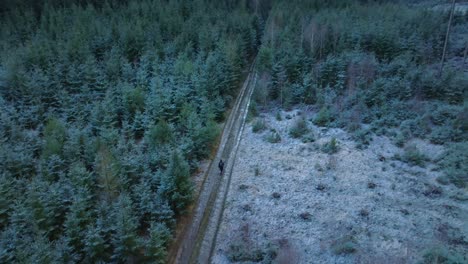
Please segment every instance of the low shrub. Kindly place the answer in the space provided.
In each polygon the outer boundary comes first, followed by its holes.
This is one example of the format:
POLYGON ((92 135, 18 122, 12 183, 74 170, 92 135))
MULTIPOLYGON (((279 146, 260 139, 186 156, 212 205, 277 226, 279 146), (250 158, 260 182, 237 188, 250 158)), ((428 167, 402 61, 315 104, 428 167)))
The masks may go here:
POLYGON ((305 143, 315 142, 315 137, 313 133, 310 132, 308 133, 301 138, 301 140, 304 144, 305 143))
POLYGON ((267 128, 265 120, 261 119, 256 119, 253 123, 252 128, 252 132, 257 133, 258 133, 265 130, 267 128))
POLYGON ((245 245, 241 242, 237 242, 239 243, 234 243, 230 245, 228 252, 228 257, 230 261, 235 262, 258 262, 262 261, 264 257, 262 251, 258 249, 252 249, 246 245, 245 245))
POLYGON ((259 115, 258 106, 257 108, 257 103, 255 101, 251 101, 250 105, 249 106, 249 110, 248 114, 250 118, 255 117, 257 117, 259 115))
POLYGON ((443 127, 438 127, 434 128, 429 136, 430 142, 435 144, 439 144, 441 145, 450 142, 454 142, 461 141, 461 140, 463 136, 463 132, 459 129, 448 126, 441 126, 443 127))
POLYGON ((330 111, 325 107, 323 107, 319 112, 315 118, 313 122, 318 126, 324 126, 328 125, 331 121, 333 121, 330 111))
POLYGON ((277 143, 281 142, 281 137, 277 131, 273 129, 274 130, 271 130, 269 134, 266 137, 265 135, 265 140, 270 143, 277 143))
POLYGON ((261 173, 260 169, 258 165, 255 165, 254 171, 254 175, 257 176, 259 176, 261 173))
POLYGON ((300 213, 299 216, 300 218, 304 220, 309 221, 311 220, 312 216, 309 212, 302 212, 304 213, 300 213))
POLYGON ((333 154, 339 151, 339 148, 337 140, 333 137, 330 141, 324 144, 321 149, 322 151, 323 152, 329 154, 333 154))
POLYGON ((277 121, 282 121, 282 119, 281 112, 279 111, 277 112, 276 113, 275 117, 277 121))
POLYGON ((405 146, 404 152, 402 156, 396 155, 395 158, 409 164, 413 166, 417 166, 424 167, 425 163, 428 159, 424 154, 419 151, 415 145, 410 145, 406 147, 405 146))
POLYGON ((458 201, 462 201, 463 202, 468 201, 468 193, 467 193, 463 191, 460 191, 450 196, 450 198, 458 201))
POLYGON ((336 157, 337 156, 331 155, 327 157, 329 158, 328 159, 325 165, 326 169, 329 170, 336 170, 336 169, 338 165, 338 161, 336 157))
POLYGON ((425 190, 423 192, 424 195, 428 197, 433 198, 439 197, 441 196, 443 192, 441 188, 437 186, 431 185, 429 186, 427 186, 425 190))
POLYGON ((252 240, 250 233, 250 229, 248 224, 244 224, 236 234, 233 240, 228 249, 227 254, 228 259, 232 262, 259 262, 263 261, 268 254, 267 252, 263 252, 252 240))
POLYGON ((363 149, 369 145, 372 139, 370 131, 366 129, 359 129, 353 132, 353 138, 356 142, 356 145, 358 149, 363 149))
POLYGON ((430 121, 428 117, 418 117, 418 118, 406 120, 401 123, 400 127, 400 131, 407 137, 417 137, 423 139, 429 134, 431 133, 430 121))
POLYGON ((318 163, 317 162, 314 166, 314 168, 318 171, 323 171, 323 167, 318 163))
POLYGON ((468 167, 468 142, 463 142, 461 143, 455 143, 451 144, 442 156, 438 163, 439 168, 443 171, 448 180, 456 186, 462 188, 468 186, 468 173, 467 175, 468 167))
POLYGON ((436 180, 439 184, 443 185, 447 185, 450 184, 450 180, 447 176, 443 175, 438 177, 437 176, 436 180))
POLYGON ((293 138, 299 138, 306 134, 309 130, 306 120, 303 118, 301 118, 296 121, 291 129, 290 128, 289 135, 293 138))
POLYGON ((399 147, 403 147, 407 141, 408 139, 409 138, 402 133, 399 133, 395 136, 394 141, 395 145, 399 147))
POLYGON ((369 215, 369 211, 366 209, 362 209, 359 211, 359 215, 362 217, 368 217, 369 215))
POLYGON ((357 250, 357 245, 355 241, 354 237, 348 235, 341 238, 336 241, 332 244, 332 249, 333 253, 337 255, 350 254, 355 253, 357 250))
POLYGON ((438 248, 433 248, 426 251, 423 256, 423 260, 419 263, 424 264, 459 264, 466 263, 466 260, 462 255, 455 252, 451 251, 444 247, 436 247, 438 248))
POLYGON ((324 184, 321 183, 316 186, 316 190, 323 191, 327 189, 327 186, 324 184))
POLYGON ((336 255, 351 254, 356 252, 356 246, 353 242, 349 241, 342 244, 337 245, 333 247, 333 253, 338 254, 336 255))
POLYGON ((461 107, 452 105, 441 105, 435 110, 431 113, 430 118, 433 123, 440 126, 446 124, 451 121, 455 120, 459 114, 461 110, 462 111, 461 107))

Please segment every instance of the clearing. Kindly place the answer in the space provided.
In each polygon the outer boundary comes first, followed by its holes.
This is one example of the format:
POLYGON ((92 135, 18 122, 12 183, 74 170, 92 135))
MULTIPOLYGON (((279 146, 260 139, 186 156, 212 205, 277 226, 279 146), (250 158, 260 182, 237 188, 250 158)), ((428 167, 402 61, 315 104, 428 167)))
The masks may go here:
POLYGON ((367 149, 359 149, 348 133, 340 129, 331 129, 315 127, 310 120, 315 115, 311 112, 294 110, 277 114, 265 113, 256 118, 265 120, 266 129, 256 134, 252 131, 252 122, 246 125, 235 163, 228 195, 212 261, 213 263, 254 262, 268 263, 273 259, 278 263, 414 263, 419 261, 425 253, 436 248, 449 248, 461 252, 468 252, 468 204, 462 190, 450 185, 439 185, 435 179, 442 174, 432 162, 445 148, 419 140, 410 142, 428 157, 423 167, 410 165, 394 157, 404 155, 404 150, 394 145, 388 138, 374 136, 367 149), (305 118, 314 138, 305 143, 300 139, 293 139, 287 134, 298 118, 305 118), (333 154, 323 153, 323 146, 332 139, 336 138, 339 151, 333 154), (272 134, 272 129, 276 130, 282 139, 277 143, 268 143, 265 138, 272 134))

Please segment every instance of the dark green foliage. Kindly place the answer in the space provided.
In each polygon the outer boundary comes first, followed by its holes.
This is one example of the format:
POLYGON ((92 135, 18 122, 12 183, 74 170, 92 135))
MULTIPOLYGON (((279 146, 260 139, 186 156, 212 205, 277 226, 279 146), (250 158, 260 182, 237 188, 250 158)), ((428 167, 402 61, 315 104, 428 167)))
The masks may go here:
POLYGON ((424 154, 419 151, 415 145, 409 145, 404 148, 404 152, 401 156, 397 155, 396 154, 396 158, 413 166, 417 166, 424 167, 425 163, 428 159, 424 154))
POLYGON ((193 187, 191 182, 188 163, 177 153, 173 153, 168 168, 164 174, 161 184, 162 193, 164 198, 168 201, 172 209, 173 210, 178 213, 182 213, 186 206, 191 202, 192 198, 193 187))
POLYGON ((272 143, 277 143, 281 142, 281 137, 277 131, 273 129, 272 130, 268 132, 268 133, 264 138, 267 142, 272 143))
POLYGON ((162 144, 169 143, 173 137, 173 133, 171 128, 169 124, 165 121, 161 119, 158 123, 149 130, 148 137, 149 144, 157 146, 162 144))
POLYGON ((45 141, 43 149, 43 154, 45 158, 47 158, 53 155, 61 155, 63 146, 66 138, 66 131, 64 127, 59 120, 55 119, 48 120, 43 132, 45 141))
POLYGON ((322 152, 329 154, 333 154, 338 152, 339 150, 339 145, 337 139, 333 137, 330 141, 325 143, 321 148, 322 152))
POLYGON ((259 176, 261 173, 260 169, 258 165, 256 165, 254 169, 254 174, 255 176, 259 176))
POLYGON ((466 32, 460 28, 466 26, 467 21, 460 13, 455 15, 456 25, 452 29, 448 50, 447 66, 439 77, 438 71, 448 17, 436 12, 428 12, 426 5, 415 5, 402 1, 337 1, 332 2, 314 1, 275 1, 266 25, 266 29, 259 55, 259 69, 263 71, 262 79, 269 82, 268 95, 273 109, 279 105, 284 108, 289 108, 293 105, 312 104, 315 109, 320 109, 313 120, 315 125, 344 128, 350 132, 361 131, 355 136, 359 147, 365 147, 368 143, 372 133, 392 137, 401 146, 408 140, 415 137, 429 139, 432 143, 441 144, 466 141, 466 116, 462 115, 468 78, 462 66, 464 47, 462 39, 466 32), (361 129, 362 124, 369 124, 364 133, 361 129), (400 133, 394 128, 400 128, 400 133))
POLYGON ((252 100, 250 103, 248 112, 247 121, 251 121, 253 118, 258 116, 259 114, 259 110, 257 104, 255 100, 252 100))
MULTIPOLYGON (((416 6, 408 7, 400 1, 327 1, 325 9, 323 1, 262 1, 254 8, 251 1, 162 1, 158 0, 100 1, 28 1, 5 1, 0 4, 0 168, 0 262, 46 263, 63 262, 93 263, 102 262, 164 262, 169 238, 177 217, 185 211, 193 196, 190 175, 202 159, 208 157, 219 131, 218 122, 224 119, 226 110, 232 102, 250 61, 259 50, 257 67, 262 73, 262 107, 267 106, 267 97, 287 108, 297 104, 315 104, 314 109, 321 109, 314 122, 321 126, 337 126, 358 132, 362 121, 375 133, 384 134, 400 126, 402 142, 414 137, 427 138, 438 144, 467 141, 466 110, 462 107, 467 80, 466 73, 453 64, 463 52, 462 34, 467 21, 457 16, 448 53, 447 67, 441 77, 433 72, 439 61, 446 22, 445 17, 416 6)), ((454 161, 456 156, 447 155, 452 160, 441 161, 451 181, 462 187, 467 181, 460 176, 466 160, 454 161)), ((265 139, 272 143, 282 141, 278 131, 269 131, 265 139)), ((370 136, 366 127, 358 137, 365 145, 370 136)), ((258 112, 253 102, 250 113, 258 112)))
POLYGON ((242 243, 236 244, 231 244, 229 250, 228 257, 230 261, 235 262, 252 262, 257 263, 263 260, 264 258, 263 253, 261 250, 257 249, 252 250, 251 248, 246 248, 249 246, 247 245, 246 245, 241 242, 242 243))
POLYGON ((271 48, 266 46, 261 46, 263 47, 259 50, 258 57, 258 67, 260 71, 264 71, 270 69, 272 66, 272 62, 273 56, 271 48))
POLYGON ((305 118, 298 118, 300 119, 296 120, 289 132, 289 135, 293 138, 299 138, 305 135, 309 130, 308 126, 307 125, 307 120, 306 122, 305 118))
POLYGON ((190 174, 196 170, 200 160, 208 158, 219 134, 219 124, 233 100, 251 60, 257 52, 265 18, 255 17, 254 10, 246 7, 243 2, 231 2, 229 6, 210 0, 183 1, 137 0, 121 1, 27 1, 0 3, 0 168, 0 263, 98 263, 103 262, 164 263, 176 218, 184 212, 192 200, 193 190, 190 174))
POLYGON ((227 254, 228 257, 231 262, 259 262, 263 261, 268 254, 268 252, 265 252, 252 240, 248 224, 244 224, 235 235, 229 247, 227 254))
POLYGON ((257 133, 261 132, 267 128, 265 120, 261 119, 257 119, 253 122, 252 127, 252 132, 257 133))
MULTIPOLYGON (((24 204, 18 205, 29 211, 28 212, 24 211, 20 212, 28 215, 16 215, 19 219, 12 220, 12 225, 20 224, 24 227, 33 227, 41 232, 40 233, 49 239, 54 240, 58 238, 62 231, 62 226, 65 220, 68 207, 67 189, 63 184, 59 183, 50 184, 47 182, 37 178, 28 185, 27 191, 28 195, 24 201, 24 204)), ((14 218, 14 214, 10 217, 14 218)))
POLYGON ((220 132, 220 129, 215 121, 208 121, 206 125, 201 127, 195 132, 194 139, 194 157, 198 159, 202 159, 207 158, 212 148, 215 144, 217 136, 220 132))
POLYGON ((439 126, 447 124, 456 119, 462 109, 459 107, 451 105, 441 105, 431 113, 430 119, 435 125, 439 125, 439 126))
POLYGON ((313 133, 310 130, 310 132, 302 136, 301 141, 301 142, 306 143, 313 142, 315 141, 315 137, 313 133))
POLYGON ((128 91, 126 93, 124 96, 124 102, 126 106, 126 109, 132 117, 133 116, 138 112, 140 112, 144 111, 145 100, 144 95, 142 89, 138 87, 128 91))
POLYGON ((366 146, 370 144, 371 140, 372 140, 371 135, 369 131, 365 129, 358 129, 360 130, 356 130, 353 134, 353 138, 356 142, 359 149, 365 148, 366 146))
POLYGON ((128 196, 121 194, 115 204, 114 203, 115 208, 112 213, 112 217, 114 222, 113 228, 114 232, 111 239, 114 250, 111 259, 118 261, 124 260, 129 261, 136 258, 139 254, 140 240, 137 233, 138 229, 138 222, 136 217, 134 216, 131 201, 128 196))
POLYGON ((429 136, 430 142, 437 144, 444 144, 448 142, 455 142, 466 141, 467 138, 466 133, 466 118, 464 115, 465 110, 463 106, 445 105, 437 105, 435 110, 431 112, 430 117, 431 122, 436 125, 432 130, 429 136))
POLYGON ((335 245, 333 248, 333 253, 338 254, 336 255, 345 254, 350 254, 355 252, 356 250, 356 246, 353 242, 349 241, 345 242, 341 243, 343 244, 335 245))
POLYGON ((8 224, 9 220, 9 216, 11 213, 12 208, 13 210, 13 202, 14 202, 13 198, 15 197, 14 192, 15 183, 16 182, 11 179, 7 178, 8 177, 4 174, 0 174, 0 230, 3 230, 8 224))
POLYGON ((448 142, 456 142, 460 141, 463 137, 462 131, 448 126, 441 126, 443 127, 438 127, 434 128, 429 136, 430 141, 435 144, 444 144, 448 142))
POLYGON ((332 119, 330 111, 325 107, 323 107, 317 114, 317 115, 314 120, 314 124, 315 124, 318 126, 326 126, 334 119, 332 119))
POLYGON ((171 234, 169 229, 163 224, 159 223, 153 223, 149 229, 149 238, 146 244, 145 251, 145 256, 148 260, 154 263, 162 264, 166 262, 166 249, 168 245, 171 238, 171 234))
POLYGON ((332 247, 332 249, 333 253, 338 255, 345 254, 351 254, 356 252, 357 251, 357 247, 356 240, 353 236, 349 235, 347 235, 333 242, 332 247))
POLYGON ((277 113, 276 111, 275 119, 278 121, 282 121, 282 116, 280 111, 278 111, 277 113))
POLYGON ((101 261, 105 261, 109 259, 109 252, 110 244, 106 241, 107 237, 106 239, 103 223, 101 219, 98 219, 95 225, 89 226, 85 235, 86 236, 84 242, 85 246, 84 248, 85 256, 85 260, 92 262, 101 261))
POLYGON ((448 148, 439 161, 438 164, 443 171, 448 180, 459 188, 463 188, 468 186, 468 177, 467 173, 468 167, 468 144, 465 142, 461 143, 454 143, 448 146, 448 148))
POLYGON ((466 263, 466 258, 465 258, 460 254, 444 247, 437 247, 439 248, 435 248, 427 250, 426 250, 424 254, 423 259, 420 263, 421 264, 461 264, 466 263))
POLYGON ((114 199, 118 194, 122 186, 120 175, 120 165, 114 155, 106 146, 102 146, 98 152, 95 163, 94 168, 97 175, 97 181, 101 194, 105 199, 110 200, 114 199))

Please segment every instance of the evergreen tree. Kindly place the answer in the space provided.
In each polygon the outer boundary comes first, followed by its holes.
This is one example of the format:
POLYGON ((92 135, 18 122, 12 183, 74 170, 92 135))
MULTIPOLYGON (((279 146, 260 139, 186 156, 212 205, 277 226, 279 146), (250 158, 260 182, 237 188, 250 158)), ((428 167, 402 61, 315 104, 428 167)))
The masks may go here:
POLYGON ((115 232, 112 237, 113 252, 112 259, 115 261, 128 261, 130 262, 137 257, 140 249, 140 240, 137 234, 138 222, 136 218, 133 214, 133 206, 129 197, 125 194, 121 194, 115 204, 112 213, 114 224, 113 228, 115 232))
POLYGON ((189 167, 188 163, 181 157, 178 153, 174 152, 171 158, 170 163, 162 179, 161 186, 161 192, 163 196, 169 203, 173 211, 177 214, 183 213, 186 208, 192 200, 193 186, 190 178, 189 167))
POLYGON ((95 161, 95 170, 97 173, 97 181, 104 197, 108 200, 111 200, 115 198, 120 190, 121 183, 119 177, 120 170, 119 165, 117 161, 112 153, 105 145, 101 146, 95 161))
POLYGON ((65 232, 66 238, 65 236, 66 243, 73 251, 81 259, 84 253, 85 243, 86 234, 87 228, 92 222, 93 218, 92 209, 92 196, 89 190, 85 189, 78 189, 77 192, 73 198, 72 203, 68 212, 64 224, 65 232))
POLYGON ((146 243, 145 252, 145 257, 150 261, 154 263, 166 263, 167 254, 166 249, 171 238, 171 234, 169 229, 165 225, 161 223, 153 222, 149 229, 149 238, 146 243))
POLYGON ((163 144, 168 143, 172 140, 173 136, 173 134, 171 126, 164 120, 159 120, 155 126, 154 126, 149 129, 148 138, 148 143, 149 143, 155 146, 163 144))
POLYGON ((85 259, 84 257, 85 262, 102 262, 109 261, 109 249, 110 245, 106 239, 103 226, 104 224, 101 219, 98 218, 95 225, 90 225, 87 230, 86 235, 84 242, 85 246, 84 249, 85 255, 84 253, 85 259))
POLYGON ((66 138, 66 132, 65 128, 58 119, 49 119, 44 129, 45 144, 43 148, 43 154, 46 159, 52 155, 61 155, 63 146, 66 138))
POLYGON ((5 229, 9 223, 9 216, 13 208, 13 202, 16 197, 14 193, 16 183, 5 174, 0 174, 0 231, 5 229))

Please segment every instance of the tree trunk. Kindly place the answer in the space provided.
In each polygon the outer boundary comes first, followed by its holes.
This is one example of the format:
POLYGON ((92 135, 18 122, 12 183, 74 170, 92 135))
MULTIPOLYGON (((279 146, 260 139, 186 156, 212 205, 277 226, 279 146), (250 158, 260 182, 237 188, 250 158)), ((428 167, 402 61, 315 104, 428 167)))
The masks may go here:
POLYGON ((441 61, 440 65, 439 76, 442 74, 445 58, 446 52, 447 47, 449 38, 451 25, 453 17, 455 6, 455 4, 456 0, 453 0, 452 3, 449 20, 447 28, 447 30, 444 45, 441 61))
POLYGON ((280 89, 280 98, 281 108, 283 108, 283 88, 281 84, 280 89))
POLYGON ((466 42, 465 48, 464 52, 463 61, 462 67, 464 67, 464 64, 465 66, 468 50, 468 42, 466 42))

